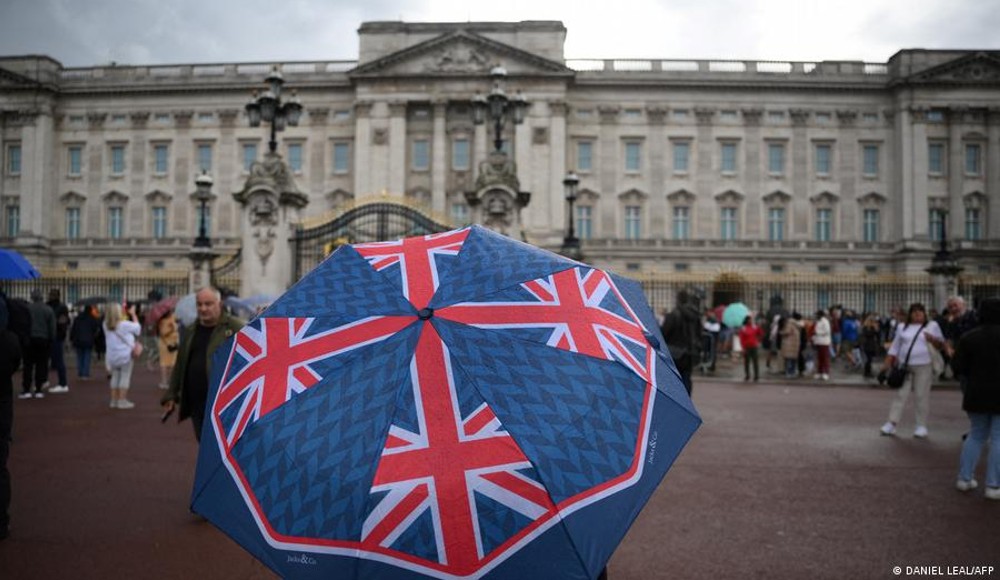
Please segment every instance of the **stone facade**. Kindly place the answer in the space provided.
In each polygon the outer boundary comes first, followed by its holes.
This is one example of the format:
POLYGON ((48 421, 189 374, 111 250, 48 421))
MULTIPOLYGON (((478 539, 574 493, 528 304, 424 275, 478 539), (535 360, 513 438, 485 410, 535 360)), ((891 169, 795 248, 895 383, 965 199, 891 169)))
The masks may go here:
POLYGON ((247 224, 233 195, 245 189, 251 161, 261 161, 267 149, 266 129, 250 129, 241 108, 274 64, 281 64, 287 90, 296 89, 306 111, 302 123, 279 134, 279 149, 308 203, 300 212, 308 220, 374 195, 396 197, 460 224, 492 215, 487 205, 468 205, 491 148, 488 126, 473 124, 470 98, 490 88, 489 70, 498 63, 507 69, 506 90, 520 90, 531 103, 524 124, 507 126, 506 144, 529 202, 520 212, 516 231, 537 245, 558 249, 568 222, 562 180, 569 169, 580 175, 576 229, 589 262, 623 271, 749 272, 912 273, 927 269, 943 228, 959 263, 971 272, 994 272, 1000 246, 1000 144, 1000 51, 903 50, 884 63, 637 60, 566 61, 562 53, 566 30, 560 22, 546 22, 429 24, 374 22, 360 26, 360 61, 65 68, 47 57, 0 57, 1 244, 21 249, 43 268, 183 268, 198 224, 194 180, 203 168, 215 179, 210 234, 220 254, 234 254, 247 224))

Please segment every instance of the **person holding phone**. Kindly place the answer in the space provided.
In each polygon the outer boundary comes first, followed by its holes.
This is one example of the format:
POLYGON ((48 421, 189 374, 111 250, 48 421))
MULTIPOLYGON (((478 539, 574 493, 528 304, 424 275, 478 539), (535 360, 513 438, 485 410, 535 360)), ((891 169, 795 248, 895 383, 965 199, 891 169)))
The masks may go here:
POLYGON ((113 409, 133 409, 136 405, 127 398, 133 366, 133 350, 141 331, 141 327, 137 320, 135 305, 129 306, 127 312, 123 312, 122 306, 117 303, 108 303, 105 307, 105 321, 103 325, 107 347, 106 361, 111 373, 110 386, 110 402, 109 407, 113 409))

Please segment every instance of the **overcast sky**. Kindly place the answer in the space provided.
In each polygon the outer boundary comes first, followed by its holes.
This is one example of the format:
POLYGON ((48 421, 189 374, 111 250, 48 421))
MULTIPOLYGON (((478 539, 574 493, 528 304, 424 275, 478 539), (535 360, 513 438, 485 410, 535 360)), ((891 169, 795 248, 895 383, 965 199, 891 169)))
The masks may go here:
POLYGON ((68 66, 92 66, 115 61, 122 64, 145 64, 357 59, 357 30, 361 22, 379 20, 423 22, 560 20, 568 30, 565 48, 566 58, 677 58, 775 60, 862 60, 882 63, 901 48, 1000 49, 1000 0, 608 0, 509 0, 495 3, 449 0, 0 0, 0 55, 46 54, 68 66))

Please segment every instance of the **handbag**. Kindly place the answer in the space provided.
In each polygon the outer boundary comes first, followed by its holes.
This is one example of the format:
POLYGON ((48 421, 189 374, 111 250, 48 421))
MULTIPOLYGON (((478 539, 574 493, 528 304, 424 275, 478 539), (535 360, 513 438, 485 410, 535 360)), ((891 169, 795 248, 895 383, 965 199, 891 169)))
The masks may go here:
POLYGON ((136 341, 133 346, 131 351, 131 355, 133 359, 137 359, 141 357, 144 348, 141 342, 136 341))
POLYGON ((925 322, 916 333, 908 351, 905 361, 902 366, 894 366, 887 374, 886 382, 890 388, 895 389, 901 388, 905 382, 906 377, 909 372, 907 368, 913 348, 917 340, 927 323, 925 322))

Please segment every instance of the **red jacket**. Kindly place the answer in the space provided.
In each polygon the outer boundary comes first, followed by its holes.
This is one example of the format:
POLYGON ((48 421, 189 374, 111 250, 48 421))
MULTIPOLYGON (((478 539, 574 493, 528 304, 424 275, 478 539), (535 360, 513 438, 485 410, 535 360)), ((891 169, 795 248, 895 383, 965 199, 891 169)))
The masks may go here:
POLYGON ((742 326, 738 333, 741 345, 744 349, 753 348, 759 348, 761 339, 763 336, 763 328, 751 324, 750 326, 742 326))

